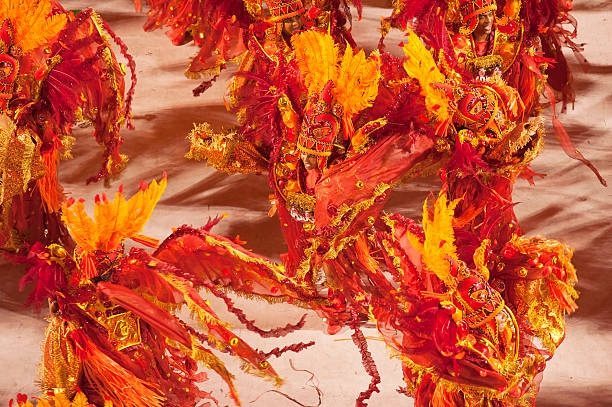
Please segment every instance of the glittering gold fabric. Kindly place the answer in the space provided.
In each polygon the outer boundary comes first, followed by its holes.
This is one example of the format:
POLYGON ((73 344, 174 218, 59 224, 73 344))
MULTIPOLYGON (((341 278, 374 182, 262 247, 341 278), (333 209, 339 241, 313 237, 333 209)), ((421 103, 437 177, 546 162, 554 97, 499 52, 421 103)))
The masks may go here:
POLYGON ((12 197, 25 191, 29 181, 43 176, 45 172, 36 143, 36 137, 33 133, 26 129, 21 129, 17 130, 13 121, 5 115, 0 122, 0 169, 1 173, 0 178, 0 204, 10 201, 12 197))
POLYGON ((188 136, 191 146, 190 151, 186 154, 186 158, 202 161, 206 161, 212 166, 219 170, 230 174, 237 173, 241 173, 245 174, 249 173, 266 171, 267 166, 267 162, 263 156, 258 152, 252 144, 244 141, 240 135, 234 132, 220 133, 214 132, 208 123, 202 123, 194 126, 194 128, 188 136))
POLYGON ((71 343, 67 338, 70 332, 76 329, 70 322, 58 316, 51 316, 50 322, 46 332, 43 347, 42 380, 42 389, 43 393, 52 392, 59 393, 63 393, 70 399, 76 392, 75 386, 77 385, 81 373, 80 362, 71 343))

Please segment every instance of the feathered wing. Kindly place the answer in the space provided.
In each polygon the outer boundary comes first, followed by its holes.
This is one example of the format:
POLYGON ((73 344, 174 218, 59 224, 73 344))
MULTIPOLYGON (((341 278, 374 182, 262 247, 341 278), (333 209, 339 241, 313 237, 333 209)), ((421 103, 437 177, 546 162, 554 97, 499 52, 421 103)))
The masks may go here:
POLYGON ((205 362, 209 368, 215 371, 229 385, 231 397, 238 402, 238 396, 233 384, 233 377, 227 370, 223 362, 204 346, 211 346, 218 349, 227 349, 231 354, 240 358, 244 363, 247 371, 270 378, 280 384, 280 378, 266 360, 267 356, 248 345, 245 341, 230 330, 228 324, 221 320, 197 290, 204 287, 193 272, 188 268, 182 269, 157 257, 149 255, 141 249, 132 249, 115 276, 119 284, 99 283, 99 289, 116 303, 131 311, 172 341, 194 360, 205 362), (174 315, 182 307, 188 309, 199 324, 199 329, 191 328, 182 320, 174 315), (134 288, 128 289, 128 284, 134 288))
POLYGON ((186 226, 182 226, 161 243, 154 256, 192 275, 200 285, 213 284, 232 288, 232 290, 241 294, 258 296, 275 302, 284 298, 290 298, 306 300, 312 299, 317 297, 307 292, 307 287, 297 283, 285 275, 283 266, 275 263, 262 256, 250 252, 237 243, 224 237, 210 233, 201 229, 197 229, 186 226))

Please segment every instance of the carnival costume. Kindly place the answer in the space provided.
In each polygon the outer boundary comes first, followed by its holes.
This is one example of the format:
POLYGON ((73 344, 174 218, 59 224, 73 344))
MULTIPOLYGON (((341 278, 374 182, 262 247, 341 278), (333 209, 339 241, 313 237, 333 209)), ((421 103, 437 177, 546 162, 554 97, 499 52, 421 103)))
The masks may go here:
MULTIPOLYGON (((123 243, 127 238, 154 248, 158 246, 157 240, 139 234, 165 189, 166 177, 158 184, 155 180, 148 186, 142 183, 137 193, 127 201, 123 196, 121 187, 114 200, 108 200, 104 194, 96 197, 93 220, 86 214, 83 201, 68 200, 62 207, 62 217, 77 245, 72 254, 57 243, 46 247, 39 243, 35 245, 28 256, 21 259, 29 268, 25 281, 35 284, 30 301, 39 306, 47 297, 51 303, 52 315, 43 347, 42 397, 37 405, 78 405, 82 402, 108 406, 181 406, 196 405, 205 398, 217 402, 212 394, 201 390, 196 384, 206 381, 206 374, 198 370, 198 361, 219 375, 228 385, 230 398, 240 405, 232 380, 233 376, 212 350, 228 353, 241 358, 245 369, 280 383, 280 379, 266 360, 271 356, 278 356, 288 350, 298 351, 311 344, 300 344, 266 353, 254 350, 227 328, 197 291, 206 286, 192 267, 178 269, 171 257, 181 255, 163 242, 152 256, 142 249, 133 248, 126 255, 123 243), (200 323, 200 330, 195 329, 175 315, 182 306, 188 308, 200 323)), ((290 326, 270 331, 257 331, 264 336, 280 336, 295 328, 290 326)), ((205 235, 219 220, 215 219, 202 228, 190 232, 205 235)), ((231 241, 219 240, 220 250, 231 250, 231 241)), ((216 294, 228 301, 228 307, 242 316, 222 293, 216 294)), ((251 330, 258 330, 249 320, 243 320, 251 330)), ((247 259, 250 255, 245 250, 242 254, 247 259)), ((180 228, 173 236, 184 233, 180 228)))
MULTIPOLYGON (((421 405, 532 405, 544 366, 564 337, 564 315, 575 310, 575 272, 570 262, 572 250, 558 242, 539 237, 525 238, 512 209, 512 185, 518 176, 532 181, 534 174, 527 166, 543 147, 543 120, 537 116, 537 87, 543 87, 545 77, 533 67, 549 60, 534 54, 517 35, 522 33, 517 10, 507 6, 506 23, 515 30, 507 41, 519 42, 503 48, 509 56, 498 56, 494 46, 491 69, 482 71, 478 61, 470 61, 448 39, 444 9, 427 17, 439 19, 440 37, 430 28, 425 40, 432 52, 408 29, 404 63, 387 54, 371 55, 369 62, 350 48, 337 45, 332 37, 310 31, 292 36, 293 53, 277 61, 275 68, 242 102, 242 126, 230 134, 217 134, 207 124, 196 126, 191 135, 192 147, 188 157, 204 159, 224 172, 268 172, 273 193, 273 203, 289 247, 282 279, 277 282, 242 268, 246 276, 216 277, 211 280, 237 291, 261 295, 267 284, 277 293, 305 301, 327 319, 331 333, 347 322, 355 331, 354 340, 361 348, 365 368, 372 377, 371 386, 356 400, 359 406, 376 388, 379 378, 357 326, 365 315, 376 322, 384 340, 403 361, 407 392, 421 405), (433 218, 425 209, 422 232, 414 221, 380 211, 392 186, 404 179, 441 170, 443 187, 433 218), (506 74, 519 57, 513 82, 506 74), (255 290, 244 282, 257 279, 260 283, 255 290), (355 90, 354 98, 345 98, 347 89, 355 90), (346 76, 357 80, 346 88, 346 76)), ((498 7, 492 2, 463 2, 464 36, 474 29, 474 16, 498 7)), ((551 23, 557 23, 564 13, 557 10, 551 23)), ((572 151, 572 156, 590 165, 580 154, 572 151)), ((422 18, 416 27, 426 27, 428 19, 422 18)), ((572 145, 563 133, 562 144, 572 145)), ((420 9, 406 5, 410 13, 420 9)))
POLYGON ((119 63, 111 50, 109 41, 115 40, 121 47, 129 62, 134 86, 133 63, 123 44, 100 17, 89 9, 76 14, 67 12, 55 1, 35 1, 9 0, 0 4, 0 16, 2 27, 0 33, 1 89, 0 100, 2 167, 0 246, 14 251, 38 242, 69 244, 70 238, 60 220, 60 206, 64 198, 58 175, 60 160, 71 158, 70 151, 75 139, 71 134, 71 128, 75 123, 91 124, 95 129, 94 137, 103 147, 103 160, 101 169, 88 180, 107 179, 120 171, 126 158, 119 153, 118 148, 122 141, 119 130, 125 123, 130 123, 130 110, 133 88, 126 93, 124 87, 125 66, 119 63))
MULTIPOLYGON (((523 113, 515 91, 503 84, 466 83, 446 62, 440 69, 415 34, 409 33, 404 45, 405 63, 387 54, 372 54, 369 59, 347 47, 341 57, 330 35, 309 31, 293 36, 295 58, 308 93, 306 105, 300 110, 284 103, 282 94, 267 106, 278 106, 277 114, 284 125, 274 155, 263 156, 274 190, 274 201, 289 248, 282 280, 267 283, 280 293, 306 302, 326 318, 332 332, 349 323, 362 352, 366 369, 373 379, 370 388, 359 396, 359 405, 375 390, 379 379, 358 326, 364 315, 375 321, 386 343, 397 351, 404 364, 407 393, 414 396, 419 404, 475 405, 484 402, 508 406, 532 402, 545 362, 563 337, 562 315, 573 310, 575 274, 569 261, 572 251, 557 242, 523 237, 512 211, 511 186, 517 175, 530 176, 526 166, 541 148, 542 123, 538 120, 517 132, 516 122, 523 113), (392 187, 401 181, 442 168, 444 186, 436 207, 437 222, 424 211, 423 232, 414 221, 381 211, 392 187), (538 316, 538 310, 543 306, 556 310, 548 317, 538 316), (299 136, 291 140, 292 129, 297 128, 302 114, 299 136), (326 292, 314 283, 323 275, 326 292), (316 156, 315 166, 307 166, 308 156, 316 156), (353 90, 353 98, 346 98, 347 89, 353 90), (342 153, 332 152, 339 143, 342 153), (347 77, 355 80, 347 86, 347 77)), ((246 137, 217 135, 204 125, 193 130, 191 156, 210 157, 208 162, 227 172, 233 169, 224 162, 237 163, 239 168, 254 168, 256 163, 243 153, 246 137)), ((243 281, 256 278, 250 270, 242 277, 212 279, 239 292, 261 294, 262 287, 252 291, 243 281)), ((252 126, 262 114, 256 112, 247 122, 252 126)), ((268 128, 255 134, 271 134, 268 128)))
MULTIPOLYGON (((173 405, 175 396, 146 364, 140 371, 125 367, 140 360, 137 354, 160 342, 143 340, 132 350, 120 352, 111 336, 114 307, 136 318, 146 331, 165 336, 171 354, 197 358, 201 337, 174 317, 154 318, 168 305, 185 304, 205 313, 205 328, 229 350, 232 335, 216 320, 193 289, 205 287, 219 297, 224 289, 271 301, 284 301, 315 310, 327 323, 330 334, 348 324, 371 382, 355 403, 362 407, 381 381, 360 326, 365 319, 375 322, 382 338, 402 362, 406 394, 415 398, 416 406, 534 406, 543 370, 564 337, 564 316, 576 309, 576 274, 571 262, 572 250, 559 242, 541 237, 525 237, 513 211, 512 186, 519 176, 532 181, 536 174, 527 167, 542 148, 544 131, 538 96, 547 85, 543 70, 560 49, 559 35, 572 35, 554 28, 569 15, 557 2, 505 1, 496 27, 484 45, 476 45, 471 36, 478 16, 499 8, 493 0, 430 1, 400 1, 391 17, 383 21, 383 35, 393 26, 407 31, 401 59, 379 50, 367 56, 347 35, 339 0, 326 2, 329 19, 316 20, 322 9, 306 9, 300 1, 268 1, 269 18, 263 18, 262 2, 181 2, 152 0, 147 28, 166 26, 175 45, 194 40, 201 49, 187 71, 218 73, 230 59, 242 62, 230 88, 231 106, 238 114, 238 128, 218 133, 207 123, 194 126, 188 157, 206 161, 225 173, 266 173, 271 189, 272 214, 277 214, 289 249, 281 265, 249 252, 237 242, 212 234, 209 228, 180 227, 150 255, 136 249, 127 256, 114 254, 123 238, 131 237, 156 245, 133 231, 112 229, 93 244, 74 236, 79 246, 68 266, 68 276, 95 291, 88 304, 67 302, 82 317, 74 331, 92 329, 83 323, 101 297, 115 304, 101 309, 108 357, 120 359, 128 372, 144 382, 140 390, 153 405, 173 405), (424 202, 422 223, 382 210, 394 186, 423 174, 439 174, 443 185, 431 206, 424 202), (304 14, 303 32, 285 32, 276 23, 304 14), (538 56, 538 41, 550 47, 538 56)), ((118 215, 104 199, 97 204, 96 222, 82 221, 74 230, 105 230, 103 219, 118 215)), ((237 354, 258 370, 275 375, 262 356, 244 345, 237 354)), ((596 169, 574 149, 555 116, 554 127, 567 153, 596 169)), ((89 383, 106 374, 93 370, 81 356, 89 383)), ((83 208, 65 205, 67 224, 83 208)), ((89 333, 75 336, 101 340, 102 335, 89 333)), ((195 375, 191 361, 180 371, 195 375)), ((96 392, 112 392, 113 387, 100 385, 96 392)), ((560 89, 571 100, 567 80, 560 89)), ((133 405, 115 395, 112 403, 133 405)), ((212 82, 208 79, 194 93, 204 91, 212 82)), ((177 406, 195 401, 186 395, 177 406)), ((160 359, 154 355, 146 359, 154 364, 160 359)))

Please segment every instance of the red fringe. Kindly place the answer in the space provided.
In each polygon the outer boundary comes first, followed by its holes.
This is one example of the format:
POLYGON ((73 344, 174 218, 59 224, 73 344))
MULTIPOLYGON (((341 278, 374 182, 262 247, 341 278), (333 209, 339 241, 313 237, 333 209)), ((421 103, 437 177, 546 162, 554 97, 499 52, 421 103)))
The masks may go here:
POLYGON ((137 82, 135 61, 132 55, 128 53, 128 49, 124 42, 116 34, 110 27, 107 22, 103 20, 103 24, 104 28, 113 39, 116 44, 120 47, 122 55, 127 59, 131 74, 131 85, 126 95, 125 102, 125 115, 127 128, 133 130, 134 128, 131 116, 131 106, 137 82))
POLYGON ((359 312, 357 307, 353 307, 351 311, 353 319, 348 324, 354 331, 351 336, 355 344, 358 348, 362 357, 362 364, 368 374, 372 378, 370 383, 368 389, 360 393, 360 394, 356 401, 356 407, 364 407, 368 405, 364 402, 369 399, 373 392, 380 392, 377 386, 381 381, 376 365, 368 349, 368 345, 362 332, 359 328, 359 312))
POLYGON ((548 94, 552 109, 552 115, 553 127, 555 135, 559 141, 561 146, 566 154, 571 158, 580 161, 590 169, 595 174, 602 185, 607 187, 607 183, 606 181, 592 163, 581 154, 574 146, 569 136, 561 122, 558 119, 556 115, 555 102, 554 95, 550 87, 546 85, 545 88, 548 94))
POLYGON ((271 356, 279 357, 286 352, 290 351, 298 353, 307 348, 315 344, 314 340, 309 342, 302 342, 286 346, 282 348, 277 347, 273 349, 268 352, 262 354, 263 359, 267 359, 271 356))
POLYGON ((228 310, 236 316, 242 324, 246 326, 248 330, 255 332, 264 338, 273 337, 283 337, 290 333, 300 329, 304 326, 307 314, 303 315, 297 324, 288 324, 284 327, 268 330, 264 330, 254 325, 255 320, 249 320, 241 309, 235 307, 232 300, 224 293, 217 289, 211 284, 207 284, 206 287, 210 290, 212 294, 224 300, 228 310))
POLYGON ((193 89, 193 96, 197 97, 198 96, 199 96, 211 87, 216 80, 219 76, 220 75, 216 75, 211 79, 202 81, 197 87, 193 89))

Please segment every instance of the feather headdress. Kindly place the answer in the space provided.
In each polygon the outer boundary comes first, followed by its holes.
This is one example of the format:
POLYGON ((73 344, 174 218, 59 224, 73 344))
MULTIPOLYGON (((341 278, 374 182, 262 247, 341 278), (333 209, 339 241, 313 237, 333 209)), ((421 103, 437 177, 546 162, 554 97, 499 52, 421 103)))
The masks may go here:
POLYGON ((355 114, 370 106, 378 94, 378 86, 381 75, 379 54, 376 50, 367 58, 363 49, 356 53, 348 43, 344 53, 340 58, 340 53, 337 45, 331 35, 315 31, 306 31, 292 37, 292 43, 298 65, 302 73, 309 94, 319 94, 329 80, 334 83, 333 98, 342 108, 345 137, 350 138, 354 132, 352 123, 352 119, 355 114))
POLYGON ((0 4, 0 18, 10 20, 13 30, 13 45, 20 47, 23 54, 27 53, 46 43, 53 38, 62 30, 65 25, 67 20, 65 14, 51 15, 52 5, 49 0, 3 0, 0 4))
POLYGON ((319 94, 328 81, 334 81, 338 75, 338 65, 339 48, 330 35, 325 34, 315 31, 307 31, 293 36, 291 40, 298 66, 304 77, 304 81, 309 94, 319 94))
POLYGON ((82 200, 76 202, 72 198, 62 205, 62 217, 75 241, 84 251, 91 252, 98 250, 110 252, 116 249, 123 240, 130 238, 142 240, 138 234, 142 229, 150 217, 166 186, 167 182, 166 174, 158 184, 154 179, 148 187, 143 181, 138 192, 127 201, 123 196, 121 187, 117 193, 114 201, 109 201, 104 194, 101 199, 96 195, 93 219, 88 216, 82 200))

